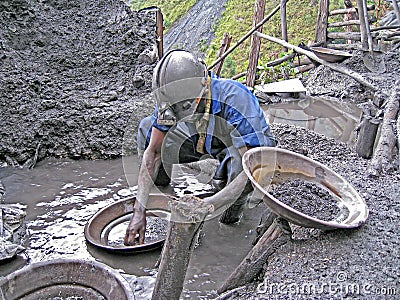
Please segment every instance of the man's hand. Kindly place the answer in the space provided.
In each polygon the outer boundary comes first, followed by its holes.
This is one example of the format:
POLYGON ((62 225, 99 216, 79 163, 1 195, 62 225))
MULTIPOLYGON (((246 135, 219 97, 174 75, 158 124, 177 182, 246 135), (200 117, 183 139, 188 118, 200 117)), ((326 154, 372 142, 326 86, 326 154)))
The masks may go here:
POLYGON ((139 235, 139 240, 138 244, 140 245, 144 244, 145 233, 146 227, 146 211, 141 209, 135 209, 132 217, 128 226, 124 240, 124 244, 128 246, 132 246, 136 244, 136 236, 139 235))

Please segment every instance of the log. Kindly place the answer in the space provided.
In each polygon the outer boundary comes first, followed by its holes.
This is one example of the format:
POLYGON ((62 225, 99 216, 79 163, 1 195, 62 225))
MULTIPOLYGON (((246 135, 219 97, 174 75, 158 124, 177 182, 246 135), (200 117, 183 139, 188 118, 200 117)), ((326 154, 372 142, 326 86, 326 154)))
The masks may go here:
POLYGON ((327 39, 327 28, 328 24, 329 6, 329 0, 321 0, 318 13, 318 17, 316 23, 315 43, 320 42, 321 42, 323 47, 326 45, 327 39))
POLYGON ((277 5, 262 21, 255 26, 248 32, 233 46, 219 58, 211 64, 208 68, 211 69, 218 63, 222 60, 241 44, 249 37, 259 28, 266 22, 274 16, 276 12, 280 9, 280 5, 277 5))
POLYGON ((360 21, 358 20, 351 20, 347 21, 337 22, 330 23, 329 22, 328 27, 342 27, 347 26, 360 25, 360 21))
POLYGON ((360 41, 361 39, 361 33, 357 32, 329 32, 326 36, 330 39, 342 39, 349 40, 360 41))
POLYGON ((290 240, 290 228, 288 222, 284 219, 280 218, 276 218, 262 236, 254 247, 249 252, 239 265, 235 269, 222 286, 218 289, 218 293, 222 293, 228 290, 233 289, 246 284, 254 280, 259 274, 268 258, 279 248, 290 240))
POLYGON ((277 38, 266 35, 261 33, 256 32, 253 34, 256 34, 263 38, 279 44, 284 45, 290 49, 307 56, 312 60, 314 60, 330 68, 335 71, 339 72, 348 76, 352 78, 361 84, 375 91, 377 90, 377 87, 365 80, 362 75, 347 68, 334 63, 330 63, 318 57, 312 52, 290 44, 277 38))
POLYGON ((400 28, 400 25, 389 25, 387 26, 383 26, 372 28, 369 30, 372 32, 383 30, 396 29, 400 28))
MULTIPOLYGON (((357 8, 352 8, 348 9, 342 9, 332 10, 329 14, 329 16, 332 16, 340 14, 355 13, 357 13, 357 8)), ((368 5, 367 7, 368 11, 372 11, 375 10, 375 5, 368 5)))
MULTIPOLYGON (((246 86, 250 88, 254 88, 257 67, 261 42, 259 37, 252 35, 251 38, 251 42, 248 61, 248 66, 246 78, 246 86)), ((264 18, 265 6, 266 0, 256 0, 255 3, 254 9, 253 28, 264 18)), ((262 25, 256 30, 262 33, 262 25)), ((286 0, 281 0, 284 1, 286 0)))
POLYGON ((384 171, 388 171, 391 167, 391 163, 393 151, 395 144, 398 139, 395 132, 396 122, 398 118, 399 107, 400 97, 400 80, 397 80, 392 89, 391 94, 388 99, 384 106, 384 113, 383 120, 381 128, 381 132, 376 149, 371 162, 368 168, 368 175, 374 177, 378 176, 384 171))
POLYGON ((362 112, 361 121, 359 125, 356 130, 357 131, 356 152, 359 156, 368 159, 372 157, 377 133, 379 125, 379 119, 376 118, 377 110, 375 106, 372 102, 368 102, 362 105, 362 112))
POLYGON ((214 208, 201 199, 194 196, 185 196, 176 201, 170 202, 171 217, 166 240, 164 244, 155 286, 152 296, 152 300, 167 299, 171 300, 175 299, 178 300, 182 291, 188 265, 199 233, 206 217, 214 208))

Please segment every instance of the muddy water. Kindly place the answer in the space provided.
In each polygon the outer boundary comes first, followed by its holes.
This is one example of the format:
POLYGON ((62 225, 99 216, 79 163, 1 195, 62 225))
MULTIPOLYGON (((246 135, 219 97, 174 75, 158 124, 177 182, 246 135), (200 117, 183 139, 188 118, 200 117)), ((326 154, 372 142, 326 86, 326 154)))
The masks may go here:
POLYGON ((312 97, 304 99, 289 100, 281 103, 264 104, 264 109, 266 117, 270 124, 277 123, 290 124, 303 127, 325 135, 353 146, 356 140, 356 133, 354 130, 359 122, 361 114, 361 110, 356 104, 352 103, 341 102, 320 97, 312 97))
MULTIPOLYGON (((156 269, 155 265, 160 255, 161 249, 142 254, 126 255, 119 255, 105 252, 86 243, 84 235, 84 227, 90 217, 100 209, 120 199, 135 194, 136 186, 129 187, 128 182, 133 183, 136 179, 137 162, 134 156, 125 162, 125 171, 122 160, 94 161, 81 161, 49 159, 41 162, 32 170, 3 167, 0 171, 0 178, 6 189, 5 203, 23 203, 27 205, 27 226, 29 235, 26 244, 26 253, 9 262, 0 266, 0 277, 31 263, 59 258, 78 258, 100 261, 118 270, 126 277, 135 293, 135 299, 149 299, 155 280, 156 269)), ((190 264, 182 298, 195 299, 204 299, 216 297, 215 291, 239 263, 249 249, 254 236, 254 229, 258 224, 263 208, 259 207, 247 210, 241 223, 237 225, 227 226, 220 224, 217 219, 207 220, 190 264)), ((195 194, 208 190, 210 186, 198 180, 199 176, 191 174, 180 168, 174 174, 174 183, 169 192, 180 194, 191 192, 195 194)), ((122 229, 115 235, 124 235, 122 229)))

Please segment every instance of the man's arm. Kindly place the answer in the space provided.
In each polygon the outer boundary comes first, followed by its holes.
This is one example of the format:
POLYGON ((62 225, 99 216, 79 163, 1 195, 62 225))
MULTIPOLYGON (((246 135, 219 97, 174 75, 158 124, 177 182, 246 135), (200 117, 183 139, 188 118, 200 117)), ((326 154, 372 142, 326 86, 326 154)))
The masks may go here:
POLYGON ((161 151, 162 145, 165 135, 165 133, 153 127, 148 148, 144 152, 142 162, 140 168, 138 180, 138 190, 136 200, 134 206, 133 215, 128 226, 124 240, 124 245, 135 245, 135 238, 138 233, 139 235, 139 244, 143 244, 145 235, 146 225, 146 205, 148 200, 151 187, 157 175, 161 162, 161 151))

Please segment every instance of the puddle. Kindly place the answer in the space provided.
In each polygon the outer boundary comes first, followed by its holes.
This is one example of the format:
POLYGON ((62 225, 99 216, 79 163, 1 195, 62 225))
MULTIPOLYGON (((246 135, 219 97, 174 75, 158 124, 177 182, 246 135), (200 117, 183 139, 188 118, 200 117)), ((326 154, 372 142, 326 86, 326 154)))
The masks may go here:
POLYGON ((263 108, 267 119, 270 124, 275 123, 291 124, 309 129, 324 135, 349 144, 351 146, 355 145, 356 138, 354 130, 359 122, 362 111, 356 104, 350 103, 340 102, 319 97, 311 97, 306 99, 298 99, 280 103, 264 104, 263 108))
MULTIPOLYGON (((25 245, 26 252, 10 262, 0 265, 0 276, 4 276, 28 264, 43 261, 61 258, 96 260, 106 264, 118 271, 127 278, 135 292, 135 299, 150 299, 155 280, 156 272, 155 265, 161 254, 161 250, 129 255, 112 254, 87 244, 84 235, 84 227, 91 216, 104 207, 116 201, 135 194, 136 187, 129 188, 128 181, 131 183, 138 179, 132 170, 126 177, 122 160, 94 161, 81 161, 49 159, 41 162, 32 170, 7 168, 0 168, 0 179, 6 189, 5 203, 23 203, 27 205, 27 226, 28 238, 25 245)), ((231 226, 219 224, 218 218, 206 221, 200 239, 189 266, 182 299, 210 299, 216 297, 216 290, 240 262, 250 249, 252 240, 255 236, 254 229, 258 224, 263 208, 258 207, 247 210, 240 224, 231 226)), ((167 190, 180 196, 189 193, 197 195, 204 194, 212 187, 200 181, 204 176, 178 168, 174 173, 174 185, 167 190)), ((109 238, 112 242, 120 243, 125 229, 125 224, 121 224, 110 232, 109 238)), ((137 166, 136 157, 128 158, 133 171, 137 166)))

